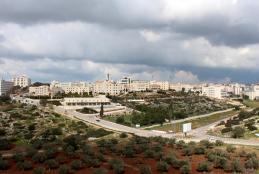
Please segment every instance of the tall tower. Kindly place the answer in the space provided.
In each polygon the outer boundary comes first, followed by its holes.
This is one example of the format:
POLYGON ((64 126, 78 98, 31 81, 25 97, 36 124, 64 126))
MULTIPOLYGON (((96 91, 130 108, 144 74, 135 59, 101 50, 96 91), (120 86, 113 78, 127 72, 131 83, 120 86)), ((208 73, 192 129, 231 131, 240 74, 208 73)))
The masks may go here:
POLYGON ((108 72, 107 77, 107 81, 110 81, 110 74, 108 72))

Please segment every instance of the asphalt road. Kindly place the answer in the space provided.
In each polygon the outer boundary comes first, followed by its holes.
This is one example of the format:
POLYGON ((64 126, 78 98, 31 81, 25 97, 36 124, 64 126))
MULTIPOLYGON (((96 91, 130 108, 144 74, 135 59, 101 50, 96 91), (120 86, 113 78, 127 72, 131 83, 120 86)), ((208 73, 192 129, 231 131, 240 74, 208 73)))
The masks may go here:
POLYGON ((89 116, 85 114, 80 113, 73 110, 65 110, 61 108, 55 106, 54 110, 59 113, 64 114, 69 117, 73 119, 77 119, 83 121, 108 129, 116 131, 123 132, 131 133, 136 135, 145 137, 160 136, 166 138, 175 138, 179 140, 185 140, 186 142, 193 141, 197 142, 201 140, 207 139, 211 141, 221 140, 225 143, 230 144, 242 145, 259 146, 259 140, 246 140, 242 139, 226 138, 219 137, 208 135, 207 136, 207 131, 210 127, 214 126, 220 122, 221 120, 212 124, 196 129, 192 130, 189 134, 192 135, 191 138, 187 138, 179 136, 176 136, 176 134, 172 134, 166 133, 156 132, 149 130, 145 130, 126 126, 118 124, 108 121, 101 119, 95 116, 89 116))

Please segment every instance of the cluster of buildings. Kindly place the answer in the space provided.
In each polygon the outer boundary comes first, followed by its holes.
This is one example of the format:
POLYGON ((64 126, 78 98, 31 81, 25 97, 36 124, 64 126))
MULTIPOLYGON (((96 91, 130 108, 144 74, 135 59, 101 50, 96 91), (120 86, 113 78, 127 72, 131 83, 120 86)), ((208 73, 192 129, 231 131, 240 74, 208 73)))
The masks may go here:
POLYGON ((188 91, 196 92, 200 95, 211 97, 211 98, 222 99, 229 97, 236 96, 234 97, 245 96, 252 100, 259 99, 259 84, 246 85, 237 83, 225 84, 216 84, 212 83, 200 84, 193 84, 171 83, 167 81, 155 81, 135 80, 128 77, 125 77, 117 81, 116 82, 107 78, 107 80, 97 81, 92 83, 86 82, 64 82, 52 81, 49 86, 47 84, 35 86, 36 85, 31 85, 31 80, 27 75, 22 75, 13 77, 11 81, 1 80, 0 83, 0 95, 4 95, 14 86, 29 87, 28 95, 33 96, 49 96, 54 97, 57 93, 70 94, 90 94, 96 96, 100 94, 117 96, 115 95, 123 94, 129 92, 152 91, 165 90, 163 91, 170 90, 189 92, 188 91))

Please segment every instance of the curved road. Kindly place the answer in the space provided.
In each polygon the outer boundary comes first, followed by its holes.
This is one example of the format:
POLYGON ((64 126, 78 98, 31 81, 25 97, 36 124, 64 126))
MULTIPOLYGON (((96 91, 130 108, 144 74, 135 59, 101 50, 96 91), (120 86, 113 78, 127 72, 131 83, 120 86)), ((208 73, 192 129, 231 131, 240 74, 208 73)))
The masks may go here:
POLYGON ((218 122, 222 121, 221 120, 212 124, 196 129, 192 130, 189 134, 193 136, 194 137, 188 138, 176 136, 176 134, 171 134, 158 132, 154 132, 149 130, 144 130, 126 126, 118 124, 108 121, 101 119, 95 116, 91 116, 77 112, 73 110, 65 110, 62 108, 58 107, 54 107, 55 111, 61 114, 63 114, 73 119, 77 119, 86 122, 108 129, 116 131, 123 132, 131 133, 136 135, 145 137, 160 136, 166 138, 175 138, 178 140, 183 140, 187 142, 192 141, 198 142, 198 141, 206 139, 213 141, 220 140, 227 144, 246 145, 255 146, 259 146, 259 141, 253 140, 236 139, 232 138, 225 138, 208 135, 207 136, 207 131, 210 127, 215 126, 218 122))

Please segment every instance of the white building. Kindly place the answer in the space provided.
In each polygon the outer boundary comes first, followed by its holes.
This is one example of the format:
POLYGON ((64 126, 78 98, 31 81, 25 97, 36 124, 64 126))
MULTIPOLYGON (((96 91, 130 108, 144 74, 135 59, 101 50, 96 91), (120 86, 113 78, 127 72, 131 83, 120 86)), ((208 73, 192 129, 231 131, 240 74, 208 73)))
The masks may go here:
POLYGON ((244 94, 244 95, 248 96, 250 100, 252 100, 259 99, 259 84, 255 84, 257 85, 251 85, 251 87, 249 87, 249 89, 243 92, 244 94))
POLYGON ((118 83, 111 81, 96 81, 93 86, 93 92, 96 94, 105 94, 114 95, 118 95, 125 92, 124 84, 118 83))
POLYGON ((149 84, 149 89, 152 90, 169 90, 170 86, 168 81, 150 81, 149 84))
POLYGON ((180 83, 173 83, 171 84, 170 84, 169 88, 178 92, 184 90, 185 92, 192 91, 201 91, 201 85, 186 84, 180 83))
POLYGON ((205 96, 218 99, 222 99, 227 96, 227 92, 225 91, 225 87, 222 85, 211 85, 207 86, 203 86, 202 89, 202 95, 205 96))
POLYGON ((58 88, 63 90, 65 94, 72 93, 76 93, 81 94, 86 93, 90 93, 92 86, 90 83, 84 82, 61 82, 53 81, 50 86, 50 89, 53 90, 55 89, 53 88, 58 88))
POLYGON ((77 98, 64 98, 62 102, 61 101, 62 105, 67 106, 81 106, 88 107, 101 106, 101 104, 105 105, 109 105, 111 104, 110 99, 106 97, 103 95, 98 95, 100 96, 93 97, 77 98))
POLYGON ((231 88, 232 86, 232 91, 234 95, 241 95, 244 89, 244 85, 237 83, 233 84, 230 84, 231 88))
POLYGON ((50 87, 47 85, 43 85, 41 86, 35 86, 29 87, 29 94, 32 96, 49 96, 50 94, 50 87))
POLYGON ((137 91, 135 92, 146 91, 148 88, 149 90, 149 83, 148 81, 134 80, 130 83, 129 90, 130 91, 132 92, 137 91))
POLYGON ((11 88, 12 88, 14 83, 9 81, 1 80, 0 81, 0 96, 5 95, 6 95, 11 88))
POLYGON ((14 82, 14 86, 26 87, 31 85, 31 80, 28 76, 24 75, 20 75, 22 76, 16 76, 12 78, 12 82, 14 82))

